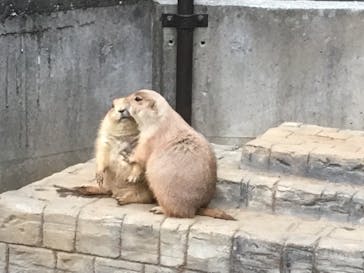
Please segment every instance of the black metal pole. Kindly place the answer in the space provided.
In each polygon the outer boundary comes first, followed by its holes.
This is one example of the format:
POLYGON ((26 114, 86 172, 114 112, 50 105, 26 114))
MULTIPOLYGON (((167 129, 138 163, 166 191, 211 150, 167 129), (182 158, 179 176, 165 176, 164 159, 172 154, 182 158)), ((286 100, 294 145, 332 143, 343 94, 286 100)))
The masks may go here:
MULTIPOLYGON (((192 106, 192 76, 193 48, 193 28, 177 28, 177 51, 176 86, 176 109, 178 113, 182 116, 187 123, 191 124, 192 106)), ((194 10, 194 0, 178 0, 178 14, 183 15, 189 15, 193 14, 194 10)))

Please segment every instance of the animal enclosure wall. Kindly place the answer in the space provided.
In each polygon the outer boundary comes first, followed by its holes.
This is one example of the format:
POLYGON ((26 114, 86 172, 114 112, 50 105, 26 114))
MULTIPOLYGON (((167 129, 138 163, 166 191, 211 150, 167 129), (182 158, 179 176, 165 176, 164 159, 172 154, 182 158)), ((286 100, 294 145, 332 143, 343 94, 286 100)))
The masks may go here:
MULTIPOLYGON (((93 144, 96 134, 97 127, 104 114, 111 105, 112 98, 123 96, 132 90, 144 87, 151 87, 152 80, 151 67, 151 33, 150 29, 151 5, 146 1, 125 1, 120 5, 116 5, 92 8, 26 14, 9 16, 0 26, 0 176, 0 191, 13 189, 54 172, 74 163, 86 160, 92 156, 93 144)), ((80 5, 84 2, 78 1, 80 5)))
MULTIPOLYGON (((176 1, 167 0, 151 1, 135 0, 113 1, 86 1, 82 0, 62 1, 60 7, 53 1, 34 0, 25 2, 17 10, 5 9, 7 1, 0 0, 0 77, 0 191, 16 188, 75 163, 91 158, 98 123, 109 106, 112 98, 124 95, 139 88, 153 88, 162 92, 173 106, 175 97, 176 29, 162 28, 159 19, 162 12, 176 12, 176 1)), ((194 11, 209 13, 209 28, 195 29, 193 101, 193 126, 214 142, 241 143, 286 120, 351 129, 364 129, 364 2, 280 1, 230 0, 198 0, 194 11)))
MULTIPOLYGON (((193 126, 213 140, 225 143, 238 141, 242 138, 251 138, 284 121, 295 121, 333 127, 356 129, 364 129, 364 2, 280 1, 229 0, 225 1, 203 0, 197 2, 196 12, 209 13, 209 27, 195 29, 193 96, 193 126)), ((174 82, 170 80, 173 76, 175 64, 174 60, 176 35, 174 30, 164 29, 163 43, 164 73, 162 84, 164 90, 168 90, 172 102, 174 99, 174 82)), ((175 7, 170 5, 169 12, 175 12, 175 7)), ((174 1, 162 1, 170 3, 174 1)))

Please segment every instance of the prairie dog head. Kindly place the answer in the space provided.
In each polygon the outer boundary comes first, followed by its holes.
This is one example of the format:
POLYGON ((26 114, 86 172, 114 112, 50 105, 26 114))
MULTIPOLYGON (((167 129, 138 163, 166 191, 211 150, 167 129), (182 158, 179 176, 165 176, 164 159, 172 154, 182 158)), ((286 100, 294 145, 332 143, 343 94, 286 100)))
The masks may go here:
POLYGON ((113 100, 112 106, 110 110, 108 111, 107 115, 108 119, 107 126, 116 134, 131 133, 135 131, 136 132, 138 131, 136 122, 127 110, 126 108, 127 104, 127 102, 125 98, 118 98, 113 100))
POLYGON ((125 98, 118 98, 113 100, 111 109, 109 110, 108 114, 110 118, 113 122, 118 123, 126 120, 131 118, 131 117, 130 113, 126 110, 127 103, 125 98))
POLYGON ((148 127, 153 126, 160 123, 161 120, 166 116, 165 114, 169 109, 170 107, 167 101, 158 93, 154 91, 150 90, 143 89, 135 92, 126 97, 125 109, 134 118, 138 125, 140 129, 144 129, 148 127))

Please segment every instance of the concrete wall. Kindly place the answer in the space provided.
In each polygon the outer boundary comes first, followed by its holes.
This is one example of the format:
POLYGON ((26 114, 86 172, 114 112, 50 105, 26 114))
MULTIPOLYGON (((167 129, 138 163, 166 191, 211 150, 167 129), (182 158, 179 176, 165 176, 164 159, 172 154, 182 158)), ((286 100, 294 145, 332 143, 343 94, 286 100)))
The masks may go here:
MULTIPOLYGON (((120 1, 121 5, 115 5, 111 0, 108 8, 106 1, 95 1, 104 3, 104 7, 38 13, 32 13, 32 8, 19 6, 16 14, 5 16, 3 11, 4 22, 0 27, 0 191, 16 188, 20 186, 62 169, 67 166, 90 158, 98 124, 110 105, 112 98, 122 96, 135 89, 152 86, 152 44, 150 27, 151 3, 147 1, 120 1)), ((45 5, 41 7, 46 11, 53 7, 45 5)), ((72 1, 76 4, 82 5, 82 1, 72 1)), ((43 1, 32 1, 39 5, 43 1)))
POLYGON ((364 129, 364 4, 358 10, 342 8, 336 3, 322 3, 308 2, 305 7, 295 2, 282 2, 275 7, 266 6, 210 6, 199 9, 210 13, 210 27, 206 30, 201 29, 196 32, 194 99, 194 126, 209 136, 229 138, 236 137, 253 137, 284 121, 295 121, 342 128, 364 129), (205 45, 201 45, 201 41, 205 41, 205 45), (339 7, 333 9, 334 4, 339 7))
MULTIPOLYGON (((98 123, 109 106, 112 98, 124 95, 138 88, 151 87, 162 92, 173 105, 175 97, 175 71, 176 29, 162 29, 159 19, 162 12, 176 12, 176 0, 119 0, 68 0, 61 1, 31 0, 27 1, 0 0, 0 191, 15 188, 90 157, 98 123)), ((260 134, 270 127, 288 120, 343 128, 364 129, 364 2, 281 1, 251 0, 196 0, 196 12, 209 12, 209 27, 195 30, 193 105, 193 126, 215 142, 237 143, 260 134)))
MULTIPOLYGON (((364 129, 364 3, 350 2, 270 1, 235 1, 199 0, 196 11, 209 13, 209 27, 195 30, 193 106, 193 126, 215 141, 229 141, 243 137, 253 137, 284 121, 296 121, 327 126, 358 129, 364 129)), ((163 43, 164 55, 165 77, 161 85, 173 102, 174 82, 170 81, 174 66, 175 42, 175 30, 165 29, 163 43)), ((172 1, 163 1, 165 5, 172 1)))

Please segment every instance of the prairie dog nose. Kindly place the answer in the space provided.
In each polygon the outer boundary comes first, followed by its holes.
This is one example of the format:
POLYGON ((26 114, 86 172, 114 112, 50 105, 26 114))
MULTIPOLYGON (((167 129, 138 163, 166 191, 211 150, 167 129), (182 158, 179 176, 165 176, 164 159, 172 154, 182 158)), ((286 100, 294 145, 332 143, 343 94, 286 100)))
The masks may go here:
POLYGON ((127 109, 123 109, 118 111, 121 115, 121 118, 129 118, 131 116, 128 110, 127 109))

